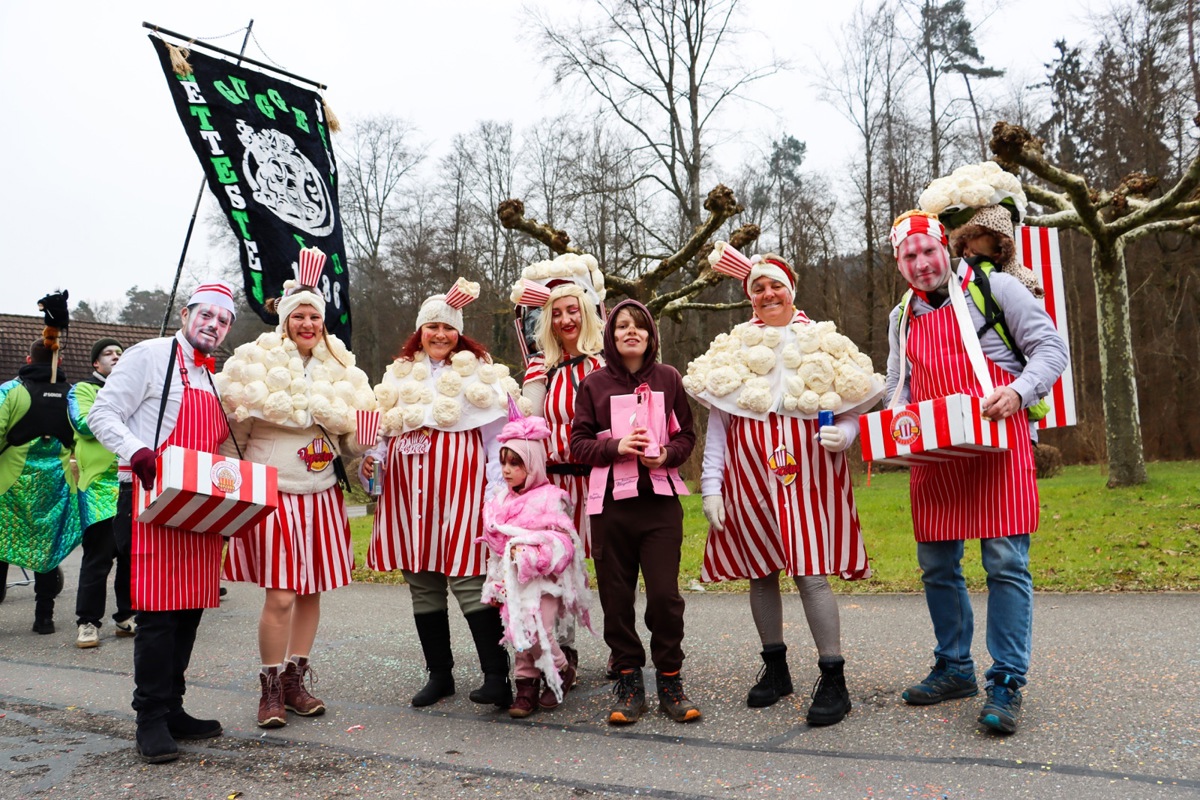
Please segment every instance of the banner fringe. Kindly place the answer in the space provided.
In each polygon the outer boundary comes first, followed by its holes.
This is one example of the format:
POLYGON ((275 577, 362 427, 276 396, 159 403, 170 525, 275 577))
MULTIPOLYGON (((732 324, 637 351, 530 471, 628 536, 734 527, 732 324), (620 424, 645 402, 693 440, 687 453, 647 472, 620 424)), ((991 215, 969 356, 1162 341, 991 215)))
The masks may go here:
POLYGON ((193 74, 193 68, 187 60, 190 55, 190 50, 185 47, 179 47, 163 40, 169 54, 172 71, 177 75, 183 77, 189 76, 193 74))
POLYGON ((339 120, 330 107, 322 95, 322 102, 323 112, 326 119, 327 126, 330 132, 335 133, 339 132, 341 128, 339 120))

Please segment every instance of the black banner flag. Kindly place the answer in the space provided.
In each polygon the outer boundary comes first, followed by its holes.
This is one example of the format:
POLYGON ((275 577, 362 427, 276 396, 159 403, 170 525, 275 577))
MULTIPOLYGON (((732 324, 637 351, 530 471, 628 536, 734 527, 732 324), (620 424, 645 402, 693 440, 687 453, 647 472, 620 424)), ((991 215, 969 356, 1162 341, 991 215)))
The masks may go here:
POLYGON ((194 72, 189 76, 175 75, 165 41, 151 34, 178 114, 207 179, 240 243, 240 256, 248 304, 264 321, 273 324, 278 320, 263 307, 264 299, 280 295, 284 281, 293 277, 300 248, 317 246, 329 257, 318 286, 326 296, 326 326, 349 346, 351 342, 349 284, 337 194, 337 169, 320 95, 291 82, 192 50, 187 59, 194 72))

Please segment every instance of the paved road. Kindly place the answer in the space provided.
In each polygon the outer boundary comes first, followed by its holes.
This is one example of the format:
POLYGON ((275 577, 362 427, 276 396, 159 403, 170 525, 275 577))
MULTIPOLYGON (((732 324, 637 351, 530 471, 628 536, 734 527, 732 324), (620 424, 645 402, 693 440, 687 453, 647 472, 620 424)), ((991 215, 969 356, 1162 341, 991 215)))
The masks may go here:
POLYGON ((315 662, 328 715, 264 733, 254 726, 257 695, 256 621, 262 597, 256 588, 233 584, 222 608, 206 613, 189 678, 188 708, 223 720, 226 736, 194 746, 172 765, 143 765, 132 750, 131 643, 102 630, 102 647, 82 652, 73 646, 73 593, 78 554, 66 562, 68 590, 60 601, 55 636, 32 635, 32 587, 14 587, 0 613, 0 798, 245 798, 456 797, 557 798, 599 797, 702 798, 1171 798, 1200 796, 1200 595, 1038 595, 1035 660, 1021 732, 1006 739, 981 732, 974 722, 980 700, 961 700, 926 709, 907 708, 898 693, 927 669, 930 637, 922 598, 915 596, 844 596, 839 598, 854 710, 841 725, 811 729, 802 722, 806 696, 817 671, 798 596, 785 596, 785 618, 798 694, 769 709, 747 709, 743 698, 757 671, 755 637, 744 595, 688 593, 685 683, 706 714, 703 722, 683 727, 654 712, 633 728, 617 730, 604 725, 610 690, 602 671, 604 651, 601 641, 582 636, 581 686, 558 711, 517 722, 469 703, 465 693, 479 679, 467 630, 459 616, 453 626, 459 694, 428 709, 411 709, 406 702, 423 678, 406 587, 355 585, 327 595, 315 662))

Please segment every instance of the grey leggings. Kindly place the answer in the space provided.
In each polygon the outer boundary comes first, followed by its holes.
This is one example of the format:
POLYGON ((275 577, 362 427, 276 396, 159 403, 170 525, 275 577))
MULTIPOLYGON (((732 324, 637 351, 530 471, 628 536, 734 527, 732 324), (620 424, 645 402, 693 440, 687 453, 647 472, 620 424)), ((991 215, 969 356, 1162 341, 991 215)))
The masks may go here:
MULTIPOLYGON (((826 575, 794 576, 795 584, 800 592, 805 614, 819 657, 840 657, 840 623, 839 610, 826 575)), ((784 643, 782 604, 779 580, 781 574, 777 571, 762 578, 750 579, 750 600, 752 615, 763 645, 784 643)))

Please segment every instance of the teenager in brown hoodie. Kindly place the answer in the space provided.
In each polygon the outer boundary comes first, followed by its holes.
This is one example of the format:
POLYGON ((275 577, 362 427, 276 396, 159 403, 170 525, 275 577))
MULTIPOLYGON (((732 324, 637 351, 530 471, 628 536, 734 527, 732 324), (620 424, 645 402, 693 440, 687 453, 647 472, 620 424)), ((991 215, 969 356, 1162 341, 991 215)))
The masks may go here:
POLYGON ((657 362, 659 335, 650 312, 641 303, 625 299, 609 314, 604 333, 605 367, 589 374, 579 386, 570 445, 573 460, 596 467, 611 467, 620 457, 637 457, 638 480, 636 496, 614 501, 610 474, 601 513, 592 516, 592 551, 596 568, 598 592, 604 614, 604 638, 613 655, 613 667, 618 673, 610 724, 635 723, 647 709, 642 670, 647 656, 635 626, 635 603, 639 568, 645 583, 647 604, 645 619, 651 634, 651 656, 655 669, 660 708, 679 723, 700 719, 700 711, 685 695, 681 679, 684 601, 678 587, 683 511, 677 496, 656 494, 651 483, 651 470, 677 468, 687 460, 695 444, 691 412, 679 373, 673 367, 657 362), (611 429, 611 397, 632 394, 642 382, 663 395, 663 410, 669 419, 673 412, 678 427, 654 459, 644 455, 650 440, 643 428, 635 428, 623 438, 598 439, 598 435, 611 429))

